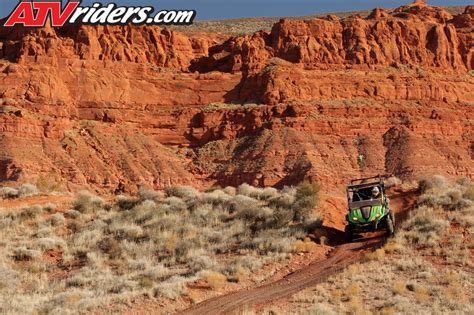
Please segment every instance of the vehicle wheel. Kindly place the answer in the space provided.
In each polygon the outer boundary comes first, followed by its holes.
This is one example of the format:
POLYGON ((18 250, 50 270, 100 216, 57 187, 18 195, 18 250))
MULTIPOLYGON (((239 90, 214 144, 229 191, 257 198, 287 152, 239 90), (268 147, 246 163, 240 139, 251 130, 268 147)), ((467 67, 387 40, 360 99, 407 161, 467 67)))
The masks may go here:
POLYGON ((392 220, 393 214, 391 213, 387 216, 386 217, 386 227, 387 235, 390 237, 394 236, 394 221, 392 220))
POLYGON ((345 238, 346 242, 352 242, 353 240, 353 230, 351 226, 352 225, 346 225, 345 230, 345 238))

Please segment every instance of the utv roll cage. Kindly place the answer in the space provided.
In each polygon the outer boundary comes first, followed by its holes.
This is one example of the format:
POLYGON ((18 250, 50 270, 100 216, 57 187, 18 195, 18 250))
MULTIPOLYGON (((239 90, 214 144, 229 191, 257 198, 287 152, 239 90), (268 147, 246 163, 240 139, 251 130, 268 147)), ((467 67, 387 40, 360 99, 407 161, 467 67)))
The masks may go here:
POLYGON ((377 176, 363 178, 351 180, 350 184, 347 187, 347 197, 349 209, 358 208, 366 206, 379 205, 384 203, 384 197, 386 193, 385 189, 384 180, 386 176, 377 175, 377 176), (379 199, 372 199, 372 190, 374 187, 378 187, 380 191, 379 199))

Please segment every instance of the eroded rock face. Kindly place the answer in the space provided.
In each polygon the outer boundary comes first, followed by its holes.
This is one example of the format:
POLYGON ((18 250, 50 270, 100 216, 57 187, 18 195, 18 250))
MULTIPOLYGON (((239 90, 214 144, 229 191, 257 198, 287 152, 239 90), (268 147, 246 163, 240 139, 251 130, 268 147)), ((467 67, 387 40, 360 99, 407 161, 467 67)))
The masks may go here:
POLYGON ((155 27, 145 26, 128 26, 71 26, 57 29, 45 28, 33 30, 9 29, 3 29, 0 33, 0 41, 3 37, 3 44, 4 50, 3 57, 21 63, 34 61, 40 59, 55 62, 59 59, 72 59, 121 62, 131 62, 185 70, 193 59, 207 55, 209 46, 216 44, 215 36, 201 36, 197 34, 193 37, 189 37, 181 33, 155 27))
POLYGON ((473 70, 473 8, 468 6, 463 14, 452 16, 438 8, 418 3, 389 12, 376 8, 368 18, 355 17, 340 19, 333 16, 308 21, 282 20, 270 31, 223 39, 222 34, 185 34, 153 27, 85 27, 27 30, 19 28, 0 30, 0 181, 56 181, 69 190, 85 188, 108 192, 135 191, 141 184, 158 190, 174 184, 199 186, 251 184, 278 186, 293 184, 307 178, 321 182, 328 192, 337 194, 349 178, 379 173, 391 173, 406 178, 433 173, 472 177, 474 80, 469 70, 473 70), (361 153, 368 158, 360 164, 356 158, 361 153))
POLYGON ((472 69, 472 43, 474 36, 472 30, 472 11, 469 6, 464 14, 453 17, 441 8, 428 6, 420 2, 410 5, 401 7, 390 13, 377 9, 365 19, 356 16, 342 20, 327 19, 299 20, 284 19, 275 25, 270 33, 262 32, 251 35, 231 38, 225 43, 210 50, 210 56, 194 62, 190 69, 201 71, 219 70, 232 72, 241 70, 250 75, 260 71, 269 58, 277 57, 295 63, 301 64, 308 68, 319 68, 326 65, 380 65, 387 66, 397 64, 425 67, 432 67, 450 71, 463 71, 472 69))
POLYGON ((375 70, 365 70, 355 67, 349 67, 343 70, 334 69, 330 70, 306 70, 302 67, 293 65, 280 59, 271 59, 263 70, 244 79, 241 85, 239 98, 246 101, 257 100, 266 104, 276 104, 301 100, 321 100, 353 98, 368 98, 379 101, 390 100, 427 100, 451 102, 470 102, 474 98, 472 77, 467 73, 450 73, 442 74, 424 70, 418 67, 412 69, 400 65, 393 67, 379 67, 375 70))

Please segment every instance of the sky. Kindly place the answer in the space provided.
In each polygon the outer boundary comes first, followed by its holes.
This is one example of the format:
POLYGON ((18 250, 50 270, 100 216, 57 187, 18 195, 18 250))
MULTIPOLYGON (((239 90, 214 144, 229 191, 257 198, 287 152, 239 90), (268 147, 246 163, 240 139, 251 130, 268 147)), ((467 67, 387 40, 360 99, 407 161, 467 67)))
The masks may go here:
MULTIPOLYGON (((83 4, 88 4, 96 2, 106 3, 111 2, 123 5, 132 5, 153 6, 155 10, 166 9, 193 9, 197 11, 197 20, 213 20, 233 18, 255 17, 266 16, 297 16, 314 14, 319 13, 349 11, 369 9, 376 7, 382 7, 393 8, 413 1, 409 0, 400 1, 396 0, 332 0, 328 1, 314 0, 132 0, 119 0, 111 1, 83 0, 83 4)), ((473 0, 428 0, 429 4, 434 5, 453 6, 473 4, 473 0)), ((8 16, 19 0, 0 0, 1 4, 0 9, 0 17, 8 16)))

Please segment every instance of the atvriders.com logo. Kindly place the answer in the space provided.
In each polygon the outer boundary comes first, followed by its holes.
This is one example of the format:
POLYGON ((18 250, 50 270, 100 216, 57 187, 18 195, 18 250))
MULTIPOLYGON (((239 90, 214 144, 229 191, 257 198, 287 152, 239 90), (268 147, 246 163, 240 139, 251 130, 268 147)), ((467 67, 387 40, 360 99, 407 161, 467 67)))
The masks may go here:
POLYGON ((192 24, 196 15, 196 10, 161 10, 154 14, 155 10, 152 6, 120 6, 114 3, 104 5, 98 2, 90 6, 81 6, 81 0, 74 0, 68 1, 64 7, 61 0, 39 0, 33 1, 21 0, 9 16, 4 24, 5 27, 11 27, 19 24, 28 27, 43 27, 49 18, 53 27, 59 27, 69 24, 79 23, 89 25, 123 25, 131 23, 137 25, 147 24, 148 25, 188 25, 192 24))

